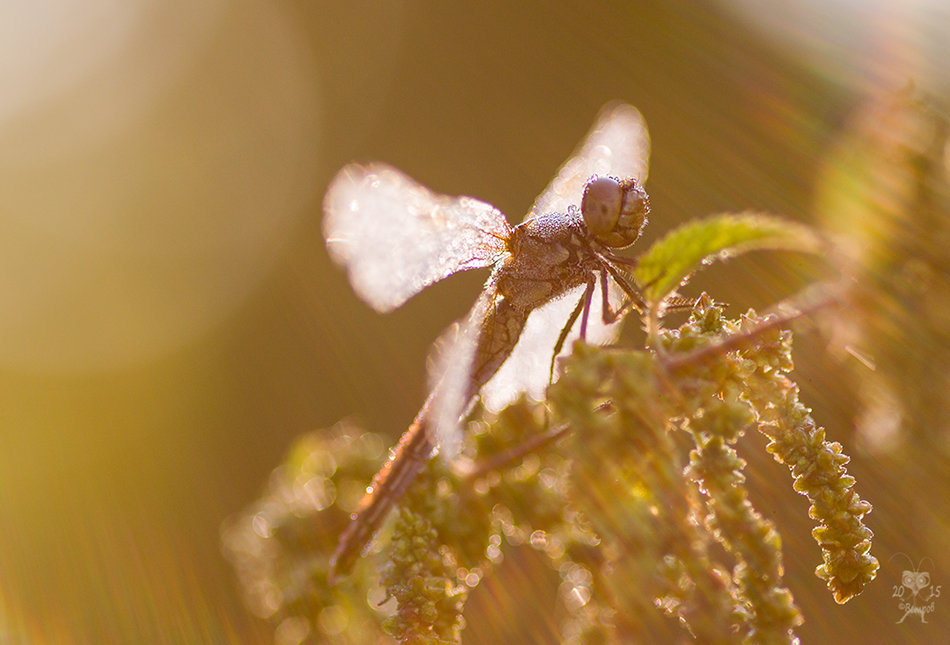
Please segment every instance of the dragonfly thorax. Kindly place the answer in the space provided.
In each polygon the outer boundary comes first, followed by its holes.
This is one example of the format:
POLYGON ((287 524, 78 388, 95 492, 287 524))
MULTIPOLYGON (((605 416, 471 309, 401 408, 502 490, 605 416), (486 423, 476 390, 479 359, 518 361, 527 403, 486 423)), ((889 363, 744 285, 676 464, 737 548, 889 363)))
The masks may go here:
POLYGON ((518 308, 532 309, 563 293, 573 287, 586 282, 590 272, 601 267, 590 247, 590 241, 581 217, 575 211, 564 213, 551 213, 529 219, 514 228, 508 242, 508 253, 504 261, 497 266, 493 281, 501 295, 518 308))
POLYGON ((581 202, 581 212, 588 228, 596 240, 607 247, 622 248, 631 245, 639 236, 647 220, 650 208, 647 194, 635 179, 618 180, 610 177, 596 177, 587 182, 581 202))

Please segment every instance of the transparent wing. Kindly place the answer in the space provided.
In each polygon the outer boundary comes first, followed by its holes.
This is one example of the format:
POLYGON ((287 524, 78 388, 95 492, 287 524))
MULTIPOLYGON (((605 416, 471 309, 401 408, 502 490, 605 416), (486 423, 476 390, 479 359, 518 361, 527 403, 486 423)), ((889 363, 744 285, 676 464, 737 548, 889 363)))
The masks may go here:
MULTIPOLYGON (((460 421, 469 408, 472 372, 482 323, 496 296, 494 288, 484 290, 464 321, 443 334, 437 343, 430 367, 430 387, 435 393, 433 397, 430 438, 439 448, 444 457, 451 459, 457 455, 461 442, 460 421)), ((584 292, 583 285, 531 312, 513 352, 481 390, 482 401, 489 410, 498 411, 514 401, 523 391, 538 400, 542 400, 548 383, 551 360, 558 336, 584 292)), ((620 333, 620 319, 609 325, 603 323, 601 294, 598 286, 592 299, 587 331, 587 342, 594 344, 607 344, 615 341, 620 333)), ((612 281, 608 281, 608 297, 614 311, 623 303, 623 291, 612 281)), ((580 318, 568 335, 560 356, 569 355, 580 332, 580 318)))
POLYGON ((458 454, 461 443, 460 419, 467 411, 473 396, 471 382, 480 331, 484 320, 497 294, 493 285, 483 291, 463 322, 446 331, 438 339, 430 365, 430 389, 433 393, 431 412, 430 440, 439 447, 440 454, 452 460, 458 454))
POLYGON ((635 107, 620 103, 609 103, 602 109, 589 133, 572 155, 561 167, 554 178, 537 199, 527 216, 531 217, 555 212, 564 213, 573 205, 579 205, 585 184, 594 175, 637 179, 642 185, 647 179, 650 142, 645 122, 635 107))
POLYGON ((502 213, 490 205, 469 197, 450 197, 434 193, 394 168, 381 164, 345 166, 333 179, 325 197, 323 228, 328 251, 335 261, 346 268, 351 284, 358 295, 378 311, 390 311, 427 286, 459 271, 492 265, 504 254, 511 227, 502 213))
MULTIPOLYGON (((514 401, 523 391, 536 400, 543 400, 548 381, 552 357, 558 336, 584 292, 584 284, 533 311, 528 318, 521 336, 510 357, 481 390, 482 403, 491 411, 498 411, 514 401)), ((599 284, 592 299, 587 329, 587 342, 591 344, 608 344, 616 341, 621 329, 620 320, 608 325, 604 324, 602 316, 602 297, 599 284)), ((611 279, 608 283, 608 296, 615 311, 623 301, 623 292, 611 279)), ((569 355, 580 332, 580 317, 569 334, 559 356, 569 355)))

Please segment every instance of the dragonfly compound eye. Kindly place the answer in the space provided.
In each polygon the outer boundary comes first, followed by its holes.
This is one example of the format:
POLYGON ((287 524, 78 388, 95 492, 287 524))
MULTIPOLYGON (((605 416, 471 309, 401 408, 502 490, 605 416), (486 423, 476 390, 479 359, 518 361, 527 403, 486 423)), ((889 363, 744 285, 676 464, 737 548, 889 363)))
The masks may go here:
POLYGON ((638 238, 646 220, 646 216, 649 212, 649 204, 647 194, 636 181, 631 179, 619 181, 609 177, 597 177, 588 182, 581 203, 581 210, 586 224, 597 240, 606 246, 618 248, 628 246, 638 238))

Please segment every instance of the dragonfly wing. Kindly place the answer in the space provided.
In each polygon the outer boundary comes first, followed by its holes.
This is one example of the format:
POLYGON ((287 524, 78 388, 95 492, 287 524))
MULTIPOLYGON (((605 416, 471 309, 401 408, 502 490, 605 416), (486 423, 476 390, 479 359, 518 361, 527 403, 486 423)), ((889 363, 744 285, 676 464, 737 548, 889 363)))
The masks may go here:
POLYGON ((641 185, 647 180, 650 145, 648 132, 644 119, 636 108, 623 103, 610 103, 602 109, 589 133, 572 155, 561 167, 554 178, 537 199, 528 214, 528 218, 551 213, 566 213, 572 205, 579 204, 586 184, 592 176, 611 176, 619 179, 636 178, 641 185))
MULTIPOLYGON (((551 362, 557 339, 579 299, 583 296, 585 286, 581 285, 569 291, 565 295, 534 310, 529 316, 521 336, 510 357, 481 390, 482 401, 488 410, 497 411, 512 403, 523 392, 537 400, 543 400, 549 380, 551 362)), ((587 343, 601 345, 615 342, 620 332, 620 320, 608 325, 603 322, 601 293, 598 286, 592 298, 586 337, 587 343)), ((567 337, 559 356, 570 355, 575 340, 579 337, 581 324, 579 317, 567 337)), ((612 308, 616 311, 623 299, 623 293, 613 281, 608 281, 608 292, 612 308)), ((555 369, 555 381, 558 375, 555 369)))
POLYGON ((440 454, 449 459, 456 457, 461 447, 461 419, 468 410, 474 395, 471 382, 479 338, 486 315, 494 304, 497 292, 492 284, 483 291, 463 322, 455 325, 440 336, 433 351, 434 356, 430 356, 430 389, 433 393, 431 412, 430 440, 439 447, 440 454))
POLYGON ((328 250, 334 261, 345 267, 354 290, 365 301, 379 311, 390 311, 427 286, 459 271, 492 265, 504 254, 511 228, 503 213, 490 205, 469 197, 452 197, 436 194, 394 168, 381 164, 345 166, 333 179, 325 197, 323 228, 328 250))

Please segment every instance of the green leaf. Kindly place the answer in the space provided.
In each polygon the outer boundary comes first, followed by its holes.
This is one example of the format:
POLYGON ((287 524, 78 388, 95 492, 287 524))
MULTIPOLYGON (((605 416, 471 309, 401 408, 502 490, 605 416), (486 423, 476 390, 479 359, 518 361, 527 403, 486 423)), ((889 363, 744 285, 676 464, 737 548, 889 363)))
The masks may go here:
POLYGON ((754 213, 716 215, 684 224, 653 244, 639 259, 633 274, 648 304, 657 304, 672 292, 696 269, 717 259, 726 259, 751 250, 787 250, 816 253, 823 247, 819 236, 809 227, 772 216, 754 213))

